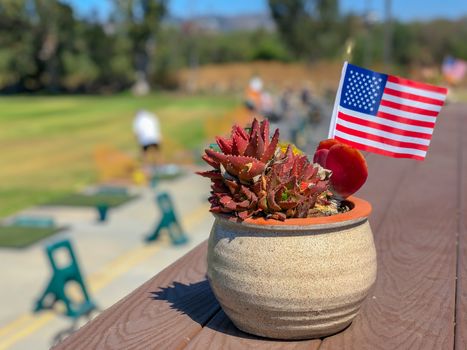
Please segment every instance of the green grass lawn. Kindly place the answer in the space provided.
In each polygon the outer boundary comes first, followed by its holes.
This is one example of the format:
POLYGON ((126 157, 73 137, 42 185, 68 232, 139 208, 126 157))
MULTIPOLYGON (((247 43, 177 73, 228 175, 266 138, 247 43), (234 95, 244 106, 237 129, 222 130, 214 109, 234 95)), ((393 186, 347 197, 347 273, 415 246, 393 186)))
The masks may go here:
POLYGON ((77 193, 73 194, 70 194, 47 203, 47 205, 74 206, 95 207, 101 204, 105 204, 109 207, 116 207, 125 203, 137 197, 136 196, 126 195, 110 195, 102 194, 88 195, 77 193))
POLYGON ((166 160, 175 162, 185 153, 200 147, 205 141, 205 120, 221 120, 240 103, 237 98, 230 96, 187 96, 162 93, 141 97, 134 97, 128 94, 109 96, 40 96, 0 97, 0 217, 10 214, 28 206, 51 201, 70 193, 80 190, 85 186, 97 182, 97 171, 94 164, 93 154, 97 145, 106 144, 127 152, 137 157, 139 151, 132 132, 132 122, 135 112, 142 107, 156 113, 160 120, 164 139, 163 152, 166 160))
POLYGON ((15 248, 22 248, 34 243, 44 238, 59 232, 61 228, 52 227, 48 228, 34 227, 4 226, 0 226, 0 247, 15 248))

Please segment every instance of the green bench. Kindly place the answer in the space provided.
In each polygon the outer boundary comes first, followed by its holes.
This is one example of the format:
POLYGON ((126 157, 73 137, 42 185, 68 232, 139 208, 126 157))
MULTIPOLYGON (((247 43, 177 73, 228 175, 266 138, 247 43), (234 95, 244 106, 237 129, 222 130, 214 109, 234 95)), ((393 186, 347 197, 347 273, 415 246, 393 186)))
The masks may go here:
POLYGON ((129 192, 127 188, 126 187, 116 186, 100 186, 96 191, 95 193, 101 195, 114 195, 125 196, 129 196, 129 192))
POLYGON ((12 226, 26 227, 43 228, 50 228, 55 227, 55 223, 54 219, 50 217, 30 216, 17 216, 12 220, 11 225, 12 226))
POLYGON ((159 165, 152 168, 149 178, 150 187, 155 188, 160 181, 169 180, 173 180, 185 174, 184 173, 183 169, 179 166, 175 164, 165 164, 163 165, 159 165))
POLYGON ((42 239, 57 233, 67 228, 63 226, 57 226, 53 218, 48 216, 20 215, 10 220, 0 224, 0 247, 9 248, 24 248, 42 239))

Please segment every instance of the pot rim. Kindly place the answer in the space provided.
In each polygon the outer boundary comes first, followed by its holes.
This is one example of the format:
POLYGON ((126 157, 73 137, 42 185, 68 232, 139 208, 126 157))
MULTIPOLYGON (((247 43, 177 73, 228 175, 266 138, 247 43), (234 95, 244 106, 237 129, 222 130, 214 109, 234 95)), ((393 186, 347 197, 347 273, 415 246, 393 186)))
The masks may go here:
MULTIPOLYGON (((372 211, 372 207, 369 202, 360 198, 353 196, 351 196, 345 199, 353 204, 353 208, 349 211, 342 213, 329 216, 304 218, 289 218, 284 221, 273 219, 267 219, 262 217, 258 218, 248 218, 243 221, 238 221, 238 223, 247 226, 259 226, 263 227, 280 226, 284 228, 294 226, 329 226, 339 225, 346 223, 357 223, 366 220, 372 211)), ((216 218, 228 220, 231 216, 224 214, 214 214, 216 218)))

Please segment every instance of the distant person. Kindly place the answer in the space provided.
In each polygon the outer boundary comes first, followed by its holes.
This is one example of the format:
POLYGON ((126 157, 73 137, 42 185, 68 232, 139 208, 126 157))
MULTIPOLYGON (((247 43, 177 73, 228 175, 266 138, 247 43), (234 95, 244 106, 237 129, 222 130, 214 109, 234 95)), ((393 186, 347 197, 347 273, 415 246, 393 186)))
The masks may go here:
POLYGON ((275 110, 275 105, 274 100, 272 96, 269 92, 265 91, 261 94, 261 114, 271 122, 278 122, 280 119, 280 114, 278 114, 275 110))
POLYGON ((300 99, 305 110, 305 116, 308 122, 313 123, 318 123, 321 119, 319 101, 313 94, 312 96, 311 90, 307 87, 303 87, 300 94, 300 99))
POLYGON ((303 105, 308 106, 312 104, 312 97, 310 89, 307 87, 303 87, 300 94, 300 98, 303 105))
POLYGON ((245 98, 245 103, 247 107, 250 111, 258 111, 261 107, 261 99, 263 84, 263 83, 260 77, 254 76, 250 81, 246 91, 245 98))
POLYGON ((140 145, 143 158, 143 163, 147 165, 153 165, 157 164, 158 153, 161 146, 162 136, 161 134, 159 121, 156 115, 146 110, 139 110, 136 114, 133 123, 133 130, 139 144, 140 145))
POLYGON ((265 91, 261 94, 261 110, 262 114, 266 114, 265 115, 271 112, 274 108, 274 101, 271 94, 269 92, 265 91))
POLYGON ((280 110, 283 116, 283 117, 287 118, 291 108, 291 103, 293 92, 291 88, 286 88, 281 94, 279 103, 280 105, 280 110))

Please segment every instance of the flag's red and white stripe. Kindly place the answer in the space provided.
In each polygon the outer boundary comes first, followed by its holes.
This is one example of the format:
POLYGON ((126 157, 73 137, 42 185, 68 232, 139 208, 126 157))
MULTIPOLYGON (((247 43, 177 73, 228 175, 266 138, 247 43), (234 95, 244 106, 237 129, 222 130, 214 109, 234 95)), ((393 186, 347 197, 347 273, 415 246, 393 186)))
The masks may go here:
POLYGON ((369 115, 351 110, 338 105, 337 116, 333 137, 359 149, 394 157, 399 158, 411 158, 421 160, 425 158, 437 118, 446 98, 447 89, 389 75, 376 116, 369 115))

